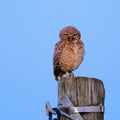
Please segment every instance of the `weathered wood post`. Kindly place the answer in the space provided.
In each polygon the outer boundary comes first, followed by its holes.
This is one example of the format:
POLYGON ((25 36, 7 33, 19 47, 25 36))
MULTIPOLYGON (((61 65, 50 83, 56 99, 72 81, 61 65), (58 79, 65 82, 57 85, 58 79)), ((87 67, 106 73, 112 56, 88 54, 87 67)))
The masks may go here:
MULTIPOLYGON (((94 78, 80 77, 71 78, 63 77, 64 78, 60 78, 62 79, 58 81, 58 97, 62 95, 64 92, 67 95, 74 105, 75 106, 89 106, 100 105, 100 104, 104 105, 105 92, 103 83, 101 82, 103 81, 94 78)), ((92 113, 81 113, 81 117, 82 116, 84 120, 104 120, 104 113, 100 112, 96 112, 92 113)), ((61 116, 61 120, 70 120, 66 118, 62 116, 61 116)), ((59 102, 58 103, 59 105, 59 102)))

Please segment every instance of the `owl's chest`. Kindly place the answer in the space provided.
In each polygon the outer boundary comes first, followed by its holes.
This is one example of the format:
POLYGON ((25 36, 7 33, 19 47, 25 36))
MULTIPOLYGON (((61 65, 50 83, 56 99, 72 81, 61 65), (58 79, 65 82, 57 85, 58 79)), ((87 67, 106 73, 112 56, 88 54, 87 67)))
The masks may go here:
POLYGON ((72 70, 76 69, 79 65, 81 60, 80 61, 81 57, 81 47, 78 43, 78 45, 76 44, 74 45, 66 45, 63 50, 61 54, 60 63, 60 65, 63 71, 72 70))
POLYGON ((78 44, 72 44, 74 45, 69 44, 71 45, 66 45, 63 50, 62 54, 65 58, 69 57, 67 58, 75 58, 79 57, 80 53, 80 45, 78 44))

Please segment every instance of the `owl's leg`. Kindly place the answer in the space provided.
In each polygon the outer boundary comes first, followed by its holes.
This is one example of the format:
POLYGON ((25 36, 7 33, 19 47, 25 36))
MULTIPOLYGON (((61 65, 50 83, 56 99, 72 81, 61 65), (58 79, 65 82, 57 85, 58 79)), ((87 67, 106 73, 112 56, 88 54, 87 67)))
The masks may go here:
POLYGON ((61 80, 62 76, 57 76, 56 79, 57 81, 61 80))
POLYGON ((74 78, 74 74, 71 72, 66 72, 67 76, 71 78, 74 78))

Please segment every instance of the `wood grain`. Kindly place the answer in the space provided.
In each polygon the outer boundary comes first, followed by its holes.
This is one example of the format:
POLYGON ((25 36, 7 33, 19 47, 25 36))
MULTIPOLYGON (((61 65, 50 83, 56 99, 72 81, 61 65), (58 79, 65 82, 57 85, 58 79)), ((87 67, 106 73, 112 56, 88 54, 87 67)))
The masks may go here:
MULTIPOLYGON (((67 77, 62 77, 61 80, 58 81, 58 97, 62 95, 64 92, 67 95, 74 105, 75 106, 87 106, 100 105, 100 104, 104 105, 105 93, 105 91, 104 86, 102 81, 94 78, 82 77, 69 78, 67 77)), ((84 119, 85 120, 104 120, 104 113, 83 113, 81 114, 84 119)), ((68 120, 68 119, 62 116, 61 119, 62 120, 68 120)))

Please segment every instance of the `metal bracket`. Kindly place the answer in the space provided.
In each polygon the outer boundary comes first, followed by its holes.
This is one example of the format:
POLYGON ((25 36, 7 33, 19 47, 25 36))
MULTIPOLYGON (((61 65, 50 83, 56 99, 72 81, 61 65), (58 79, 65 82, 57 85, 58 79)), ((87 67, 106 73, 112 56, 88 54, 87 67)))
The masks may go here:
POLYGON ((49 102, 46 102, 46 106, 45 104, 46 110, 46 114, 48 117, 49 113, 50 111, 51 113, 56 115, 57 114, 51 107, 49 102))
MULTIPOLYGON (((51 113, 55 115, 57 114, 51 107, 49 102, 46 102, 46 106, 45 104, 46 108, 46 114, 48 117, 50 112, 51 113)), ((61 114, 62 115, 70 119, 71 120, 78 120, 80 119, 75 119, 71 116, 58 108, 60 110, 61 114)))
MULTIPOLYGON (((59 100, 60 106, 59 104, 58 108, 61 114, 62 115, 66 117, 71 120, 84 120, 83 117, 78 113, 93 112, 104 112, 104 106, 101 104, 97 106, 85 106, 75 107, 66 94, 62 94, 59 98, 59 100)), ((51 107, 48 101, 46 104, 46 115, 49 115, 49 112, 56 115, 57 114, 51 107)))
POLYGON ((59 97, 59 101, 62 105, 61 104, 58 108, 60 109, 62 115, 68 118, 69 116, 69 119, 74 120, 83 120, 82 116, 78 113, 76 113, 70 114, 69 109, 69 108, 74 107, 74 106, 66 94, 63 94, 59 97))

